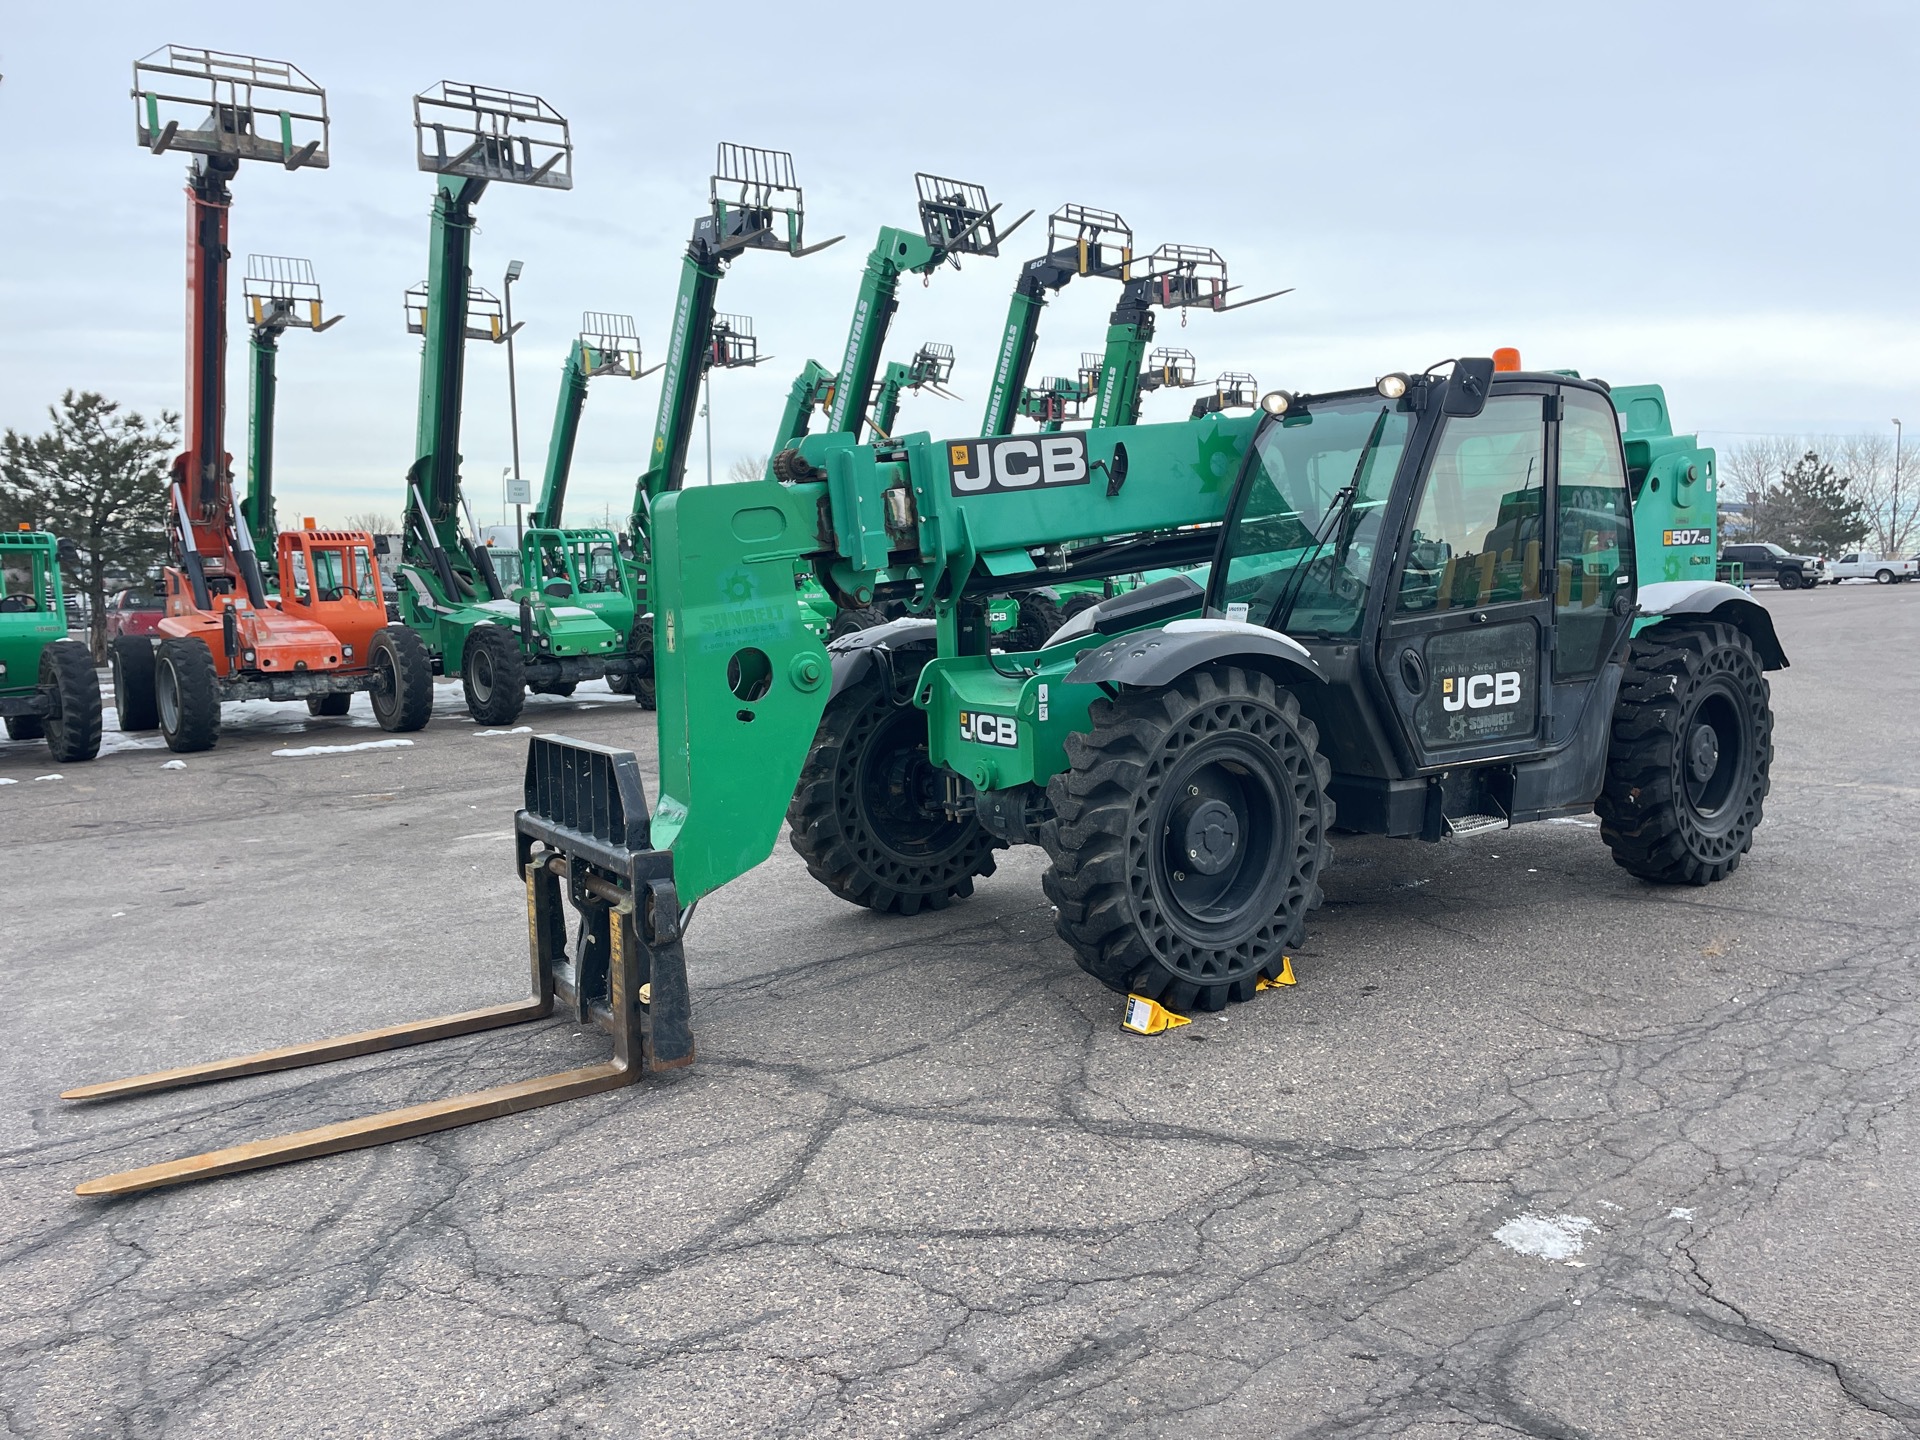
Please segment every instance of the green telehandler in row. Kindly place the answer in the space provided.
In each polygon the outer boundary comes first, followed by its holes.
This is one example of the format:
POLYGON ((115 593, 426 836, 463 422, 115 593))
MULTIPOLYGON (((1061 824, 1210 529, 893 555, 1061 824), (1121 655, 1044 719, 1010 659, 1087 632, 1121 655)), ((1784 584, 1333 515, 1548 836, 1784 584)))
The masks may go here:
POLYGON ((881 914, 910 914, 964 899, 1006 845, 1038 844, 1063 945, 1101 985, 1181 1011, 1244 1001, 1283 972, 1316 904, 1336 828, 1433 842, 1594 810, 1615 863, 1653 884, 1710 885, 1734 873, 1761 823, 1774 744, 1768 673, 1788 663, 1765 608, 1714 577, 1716 460, 1693 436, 1674 434, 1660 386, 1609 386, 1566 371, 1527 371, 1506 351, 1319 394, 1269 390, 1253 414, 1025 437, 809 437, 781 459, 789 478, 669 492, 651 512, 660 792, 650 803, 631 752, 544 735, 530 741, 513 866, 527 897, 532 995, 515 1004, 69 1092, 85 1100, 311 1064, 564 1013, 612 1034, 609 1062, 86 1182, 82 1194, 118 1194, 426 1133, 612 1088, 695 1058, 683 940, 700 900, 768 858, 785 823, 812 876, 836 896, 881 914), (1206 564, 1206 582, 1178 574, 1093 606, 1035 652, 1007 653, 988 644, 986 603, 1009 586, 1206 564), (918 613, 823 646, 791 600, 795 566, 807 567, 843 607, 898 596, 918 613))
POLYGON ((509 594, 462 494, 460 440, 467 340, 504 340, 497 302, 470 283, 474 207, 490 185, 500 182, 538 189, 571 189, 572 144, 567 120, 538 96, 445 81, 414 98, 417 168, 435 176, 428 279, 407 296, 409 329, 423 336, 415 459, 406 476, 404 547, 397 583, 401 620, 422 640, 435 672, 462 678, 468 712, 481 724, 508 725, 520 714, 528 689, 565 694, 580 682, 628 667, 627 634, 606 623, 561 579, 523 573, 509 594))
MULTIPOLYGON (((495 567, 512 571, 513 584, 534 584, 587 610, 622 638, 631 636, 639 604, 639 571, 622 553, 618 536, 608 527, 567 527, 564 522, 565 504, 579 428, 591 380, 613 375, 638 380, 662 367, 644 367, 634 320, 627 314, 585 311, 581 327, 564 360, 540 493, 519 536, 516 553, 504 566, 496 553, 495 567)), ((615 693, 630 693, 632 676, 626 667, 610 667, 604 677, 615 693)), ((562 693, 570 693, 573 685, 562 682, 562 693)))
POLYGON ((76 553, 71 541, 22 526, 18 531, 0 533, 0 713, 10 740, 44 739, 55 763, 64 764, 93 760, 98 754, 102 732, 102 698, 93 660, 86 645, 68 638, 68 619, 60 563, 76 553))

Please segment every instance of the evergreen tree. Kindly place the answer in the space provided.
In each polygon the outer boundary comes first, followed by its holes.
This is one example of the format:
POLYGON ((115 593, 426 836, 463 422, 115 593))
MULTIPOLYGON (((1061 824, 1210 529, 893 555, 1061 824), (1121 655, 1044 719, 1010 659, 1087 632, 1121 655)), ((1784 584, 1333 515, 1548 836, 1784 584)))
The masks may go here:
POLYGON ((1848 478, 1840 476, 1835 466, 1810 449, 1784 471, 1766 499, 1772 540, 1791 549, 1818 555, 1836 555, 1855 546, 1870 530, 1870 517, 1848 478))
POLYGON ((41 436, 24 436, 9 428, 0 442, 0 513, 73 542, 76 553, 62 565, 68 591, 85 595, 91 606, 93 648, 96 659, 104 657, 108 576, 124 573, 137 581, 167 555, 168 458, 176 442, 177 415, 165 412, 152 424, 137 412, 126 412, 97 393, 68 391, 57 407, 48 407, 53 426, 41 436))

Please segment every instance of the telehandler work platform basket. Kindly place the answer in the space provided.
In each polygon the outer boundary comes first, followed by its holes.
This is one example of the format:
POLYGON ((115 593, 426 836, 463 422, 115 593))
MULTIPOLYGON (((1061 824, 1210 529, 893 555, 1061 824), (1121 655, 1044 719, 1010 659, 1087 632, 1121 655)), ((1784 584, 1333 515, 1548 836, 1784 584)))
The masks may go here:
POLYGON ((290 169, 327 168, 329 123, 325 92, 293 64, 201 48, 169 45, 134 63, 134 91, 138 143, 157 154, 172 150, 195 154, 277 162, 290 169))
POLYGON ((611 1036, 612 1058, 597 1064, 88 1180, 76 1188, 82 1195, 120 1195, 411 1138, 631 1085, 644 1074, 687 1066, 696 1055, 671 855, 648 848, 650 817, 637 759, 631 752, 557 737, 535 737, 529 744, 522 808, 515 819, 516 864, 526 888, 532 994, 520 1001, 71 1090, 62 1099, 100 1101, 315 1065, 548 1018, 558 1010, 579 1024, 593 1023, 611 1036), (572 954, 563 899, 578 913, 572 954))

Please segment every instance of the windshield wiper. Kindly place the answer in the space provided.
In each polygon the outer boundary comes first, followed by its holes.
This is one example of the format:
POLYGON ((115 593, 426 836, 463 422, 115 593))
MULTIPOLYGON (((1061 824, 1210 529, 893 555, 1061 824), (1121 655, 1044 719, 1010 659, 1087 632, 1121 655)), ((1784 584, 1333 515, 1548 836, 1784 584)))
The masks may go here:
POLYGON ((1361 451, 1349 483, 1333 496, 1316 531, 1313 545, 1298 565, 1267 623, 1267 629, 1281 630, 1290 618, 1311 567, 1328 541, 1345 522, 1357 497, 1358 486, 1368 460, 1384 429, 1391 407, 1383 407, 1361 451))

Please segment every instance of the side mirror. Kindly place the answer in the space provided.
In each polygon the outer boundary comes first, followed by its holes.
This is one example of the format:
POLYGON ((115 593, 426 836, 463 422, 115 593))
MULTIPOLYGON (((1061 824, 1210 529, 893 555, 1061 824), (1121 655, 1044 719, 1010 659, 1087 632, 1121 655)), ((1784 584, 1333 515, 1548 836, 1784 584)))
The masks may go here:
POLYGON ((1494 360, 1485 356, 1457 359, 1448 380, 1443 405, 1443 413, 1449 416, 1475 417, 1483 411, 1495 370, 1494 360))
POLYGON ((64 565, 77 565, 80 561, 80 553, 76 544, 70 537, 59 537, 57 544, 56 553, 58 562, 64 565))

